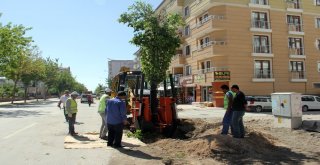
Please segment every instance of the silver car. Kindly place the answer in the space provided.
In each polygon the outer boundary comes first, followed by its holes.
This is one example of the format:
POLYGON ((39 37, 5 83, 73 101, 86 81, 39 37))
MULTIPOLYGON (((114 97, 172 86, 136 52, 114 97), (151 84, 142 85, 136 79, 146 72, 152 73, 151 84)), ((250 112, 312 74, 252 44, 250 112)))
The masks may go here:
POLYGON ((320 109, 320 97, 312 95, 302 95, 301 98, 302 111, 305 112, 309 110, 311 110, 320 109))

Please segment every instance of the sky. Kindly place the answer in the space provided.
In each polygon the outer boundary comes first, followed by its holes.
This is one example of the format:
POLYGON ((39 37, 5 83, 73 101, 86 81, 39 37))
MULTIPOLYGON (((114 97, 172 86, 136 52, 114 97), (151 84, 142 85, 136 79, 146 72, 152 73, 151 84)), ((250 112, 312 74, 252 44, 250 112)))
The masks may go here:
MULTIPOLYGON (((139 49, 128 42, 133 38, 133 30, 126 25, 118 23, 118 19, 121 14, 127 11, 128 7, 134 3, 134 0, 0 0, 0 14, 1 12, 0 22, 4 24, 11 22, 14 24, 21 24, 26 27, 32 27, 32 30, 28 31, 26 36, 31 36, 35 42, 33 43, 38 46, 42 52, 42 57, 49 57, 53 59, 58 58, 63 67, 70 67, 73 76, 75 76, 77 81, 84 84, 90 90, 95 90, 99 83, 104 84, 107 77, 108 70, 107 63, 108 59, 115 60, 134 60, 133 54, 139 49)), ((152 5, 154 9, 163 1, 161 0, 142 0, 152 5)))

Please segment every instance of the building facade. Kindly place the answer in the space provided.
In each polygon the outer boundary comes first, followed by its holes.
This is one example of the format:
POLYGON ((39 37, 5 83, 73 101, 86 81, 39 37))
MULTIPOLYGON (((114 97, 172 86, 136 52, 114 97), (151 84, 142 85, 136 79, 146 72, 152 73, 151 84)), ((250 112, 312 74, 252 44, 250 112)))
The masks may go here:
POLYGON ((186 98, 192 96, 197 102, 210 101, 223 97, 219 88, 221 84, 238 84, 247 95, 269 95, 274 92, 298 92, 304 94, 320 94, 320 0, 164 0, 157 8, 157 13, 179 13, 185 21, 185 25, 180 31, 182 42, 181 46, 171 63, 170 72, 176 75, 176 83, 181 86, 182 95, 186 98))
POLYGON ((108 63, 108 79, 111 79, 119 73, 121 68, 127 68, 131 70, 135 69, 134 68, 135 63, 134 60, 109 60, 108 63))

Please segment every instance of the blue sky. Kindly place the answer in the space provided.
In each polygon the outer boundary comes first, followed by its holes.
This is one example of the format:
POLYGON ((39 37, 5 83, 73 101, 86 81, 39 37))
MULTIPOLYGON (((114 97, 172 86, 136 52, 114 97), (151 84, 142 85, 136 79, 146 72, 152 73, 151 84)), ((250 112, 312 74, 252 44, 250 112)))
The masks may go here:
MULTIPOLYGON (((128 42, 133 36, 132 29, 123 24, 118 23, 117 19, 119 18, 120 14, 126 11, 128 7, 135 2, 132 0, 123 0, 119 1, 113 0, 0 0, 0 11, 1 15, 0 22, 5 23, 11 22, 14 24, 21 24, 27 27, 34 28, 26 34, 34 38, 35 44, 39 46, 43 57, 58 58, 60 63, 65 67, 70 66, 72 73, 80 83, 84 83, 89 90, 93 90, 97 87, 98 83, 104 83, 107 76, 107 58, 124 60, 127 59, 134 59, 133 54, 138 48, 128 42)), ((152 5, 155 9, 160 4, 162 0, 142 0, 152 5)))

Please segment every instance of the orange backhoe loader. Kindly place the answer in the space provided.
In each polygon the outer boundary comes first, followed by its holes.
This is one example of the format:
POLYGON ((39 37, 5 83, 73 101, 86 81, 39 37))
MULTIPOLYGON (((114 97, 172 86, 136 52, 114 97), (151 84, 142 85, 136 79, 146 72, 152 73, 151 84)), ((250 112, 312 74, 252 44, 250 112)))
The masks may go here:
POLYGON ((125 71, 119 73, 113 80, 112 85, 113 91, 126 91, 128 98, 128 105, 127 107, 129 112, 132 116, 129 121, 131 124, 131 130, 140 129, 144 132, 149 131, 153 131, 157 130, 163 133, 167 136, 171 136, 175 130, 177 126, 176 97, 172 75, 169 75, 169 80, 171 88, 170 91, 167 88, 168 80, 164 81, 164 88, 163 95, 158 95, 157 102, 151 102, 150 95, 150 91, 148 87, 148 83, 144 79, 144 74, 140 71, 125 71), (151 104, 155 104, 158 105, 156 109, 151 109, 151 104), (154 114, 156 114, 156 120, 154 120, 154 114))

